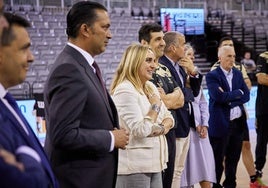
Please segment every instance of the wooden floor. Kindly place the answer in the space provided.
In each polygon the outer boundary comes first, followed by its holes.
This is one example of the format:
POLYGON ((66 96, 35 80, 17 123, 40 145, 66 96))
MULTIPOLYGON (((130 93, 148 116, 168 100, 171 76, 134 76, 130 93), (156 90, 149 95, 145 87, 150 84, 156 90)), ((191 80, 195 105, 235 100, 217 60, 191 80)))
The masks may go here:
MULTIPOLYGON (((238 167, 237 176, 237 188, 249 188, 249 175, 248 175, 246 170, 242 162, 242 159, 240 159, 238 167)), ((251 147, 254 158, 255 157, 255 153, 256 137, 256 133, 254 129, 251 129, 250 131, 250 135, 251 147)), ((265 167, 263 170, 263 172, 264 176, 262 178, 263 182, 267 184, 265 185, 268 185, 268 157, 266 156, 267 159, 265 167)), ((200 186, 199 185, 195 185, 195 188, 200 188, 200 186)))

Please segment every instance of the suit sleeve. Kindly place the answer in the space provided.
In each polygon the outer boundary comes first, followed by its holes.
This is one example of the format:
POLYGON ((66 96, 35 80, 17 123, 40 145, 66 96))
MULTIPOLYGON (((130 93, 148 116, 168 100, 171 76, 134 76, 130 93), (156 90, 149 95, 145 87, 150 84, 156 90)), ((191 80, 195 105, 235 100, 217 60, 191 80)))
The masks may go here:
POLYGON ((46 177, 45 173, 41 168, 40 164, 35 164, 37 163, 35 160, 28 156, 22 156, 20 160, 26 167, 25 171, 23 172, 22 172, 15 167, 5 163, 1 157, 0 160, 0 174, 1 174, 0 178, 1 184, 1 188, 23 188, 25 187, 30 188, 34 188, 38 187, 42 188, 46 188, 46 181, 44 181, 44 177, 46 177))
MULTIPOLYGON (((34 188, 38 187, 42 188, 46 188, 48 187, 48 183, 49 181, 45 178, 47 177, 43 168, 41 164, 34 158, 29 155, 25 154, 16 154, 15 149, 16 151, 17 147, 11 135, 6 134, 7 130, 6 129, 4 130, 0 128, 0 142, 1 148, 11 153, 15 156, 17 161, 22 163, 23 164, 25 169, 22 173, 18 168, 6 163, 2 157, 0 157, 0 187, 3 188, 23 188, 25 187, 30 188, 34 188)), ((0 125, 3 126, 3 122, 0 117, 0 125)), ((16 135, 17 138, 20 135, 16 135)))
POLYGON ((198 96, 198 94, 199 94, 202 81, 203 76, 200 72, 198 76, 199 77, 194 77, 190 76, 190 85, 193 92, 194 97, 198 96))
POLYGON ((235 106, 241 105, 245 103, 249 100, 249 92, 247 87, 242 78, 241 72, 240 74, 236 79, 237 87, 233 86, 234 87, 232 91, 228 91, 228 90, 224 84, 217 71, 212 71, 207 74, 206 77, 207 84, 209 95, 214 101, 221 104, 225 104, 230 106, 231 108, 235 106))
POLYGON ((242 79, 241 82, 239 82, 241 86, 240 85, 240 90, 243 91, 243 94, 241 98, 234 100, 229 103, 230 107, 232 108, 236 106, 240 106, 245 103, 249 101, 250 97, 250 93, 248 88, 244 81, 242 79))

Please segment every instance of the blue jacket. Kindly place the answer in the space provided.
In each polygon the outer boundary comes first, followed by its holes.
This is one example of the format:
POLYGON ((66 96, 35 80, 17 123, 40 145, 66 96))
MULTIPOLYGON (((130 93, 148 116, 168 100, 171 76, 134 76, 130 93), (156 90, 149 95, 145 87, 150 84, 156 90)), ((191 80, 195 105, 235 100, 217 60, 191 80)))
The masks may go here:
POLYGON ((42 147, 37 138, 31 130, 30 125, 25 125, 29 127, 28 128, 29 135, 27 135, 25 131, 14 116, 4 104, 0 99, 0 147, 15 155, 16 159, 24 165, 25 171, 22 172, 15 167, 8 164, 0 156, 0 187, 3 188, 7 187, 8 188, 12 187, 13 188, 25 187, 30 188, 39 188, 58 187, 55 177, 49 164, 48 160, 42 147), (39 162, 34 158, 32 153, 36 154, 40 157, 41 161, 39 162), (28 152, 17 152, 22 148, 28 152), (33 152, 29 152, 30 149, 33 152))
POLYGON ((159 64, 160 63, 166 66, 170 71, 173 77, 180 87, 181 88, 184 95, 185 101, 184 106, 176 110, 177 120, 176 125, 177 123, 177 127, 175 129, 176 137, 179 138, 184 138, 188 136, 190 128, 190 126, 195 127, 194 115, 193 114, 189 115, 189 103, 191 106, 191 101, 194 101, 194 97, 198 95, 200 90, 200 87, 202 79, 202 75, 200 73, 198 78, 190 77, 190 84, 191 88, 187 88, 185 87, 187 76, 186 72, 181 68, 180 74, 181 73, 182 74, 184 85, 182 85, 181 81, 178 74, 176 70, 170 61, 166 56, 162 56, 159 60, 159 64))
POLYGON ((216 137, 224 137, 227 133, 230 120, 230 110, 234 107, 239 106, 243 113, 245 113, 243 104, 249 101, 249 92, 248 88, 245 83, 241 73, 237 68, 232 68, 233 72, 232 87, 232 91, 231 91, 224 73, 220 67, 219 67, 214 70, 210 72, 206 75, 206 81, 208 89, 209 99, 209 111, 210 115, 209 122, 209 136, 216 137), (223 91, 219 90, 220 87, 223 91))

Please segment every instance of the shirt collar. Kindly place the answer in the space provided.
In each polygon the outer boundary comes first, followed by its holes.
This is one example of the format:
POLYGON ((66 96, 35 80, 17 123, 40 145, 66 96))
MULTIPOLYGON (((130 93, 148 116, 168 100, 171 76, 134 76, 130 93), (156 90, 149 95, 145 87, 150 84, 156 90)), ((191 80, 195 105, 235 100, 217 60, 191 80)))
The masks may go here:
POLYGON ((233 74, 233 70, 231 69, 229 72, 224 69, 220 66, 221 69, 226 77, 232 75, 233 74))
POLYGON ((4 98, 5 94, 6 96, 7 91, 0 82, 0 98, 4 98))
POLYGON ((90 54, 81 48, 69 42, 67 42, 67 46, 68 45, 72 47, 81 53, 83 56, 87 61, 91 67, 93 67, 94 59, 90 54))
POLYGON ((178 66, 178 64, 176 63, 171 59, 167 56, 165 54, 165 56, 171 63, 174 67, 178 66))

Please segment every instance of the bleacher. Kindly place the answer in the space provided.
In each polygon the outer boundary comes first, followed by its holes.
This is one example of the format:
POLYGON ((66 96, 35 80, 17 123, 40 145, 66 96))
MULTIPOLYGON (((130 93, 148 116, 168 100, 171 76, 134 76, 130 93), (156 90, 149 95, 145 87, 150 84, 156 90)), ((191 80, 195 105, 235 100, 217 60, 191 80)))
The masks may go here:
MULTIPOLYGON (((34 93, 43 91, 44 84, 50 69, 55 59, 67 42, 67 37, 65 33, 66 23, 66 14, 69 9, 68 7, 62 8, 60 7, 50 6, 39 8, 34 8, 31 6, 27 5, 23 8, 20 6, 8 7, 7 11, 21 15, 31 22, 32 26, 29 30, 32 42, 32 51, 36 59, 32 64, 26 78, 25 82, 17 86, 10 88, 10 92, 18 99, 22 99, 33 98, 34 93)), ((148 22, 159 22, 159 7, 174 7, 178 6, 178 2, 174 0, 169 2, 171 4, 164 4, 160 0, 153 8, 148 1, 145 7, 143 1, 138 0, 131 2, 133 6, 131 10, 127 7, 123 8, 119 6, 114 8, 109 9, 111 21, 111 27, 112 37, 105 52, 96 57, 96 59, 102 71, 103 78, 107 88, 109 88, 115 71, 123 53, 127 46, 138 41, 138 30, 143 23, 148 22)), ((234 39, 236 44, 241 43, 241 47, 237 53, 239 56, 243 49, 250 49, 254 50, 253 57, 256 57, 260 53, 267 50, 268 23, 267 16, 267 11, 262 14, 257 14, 253 11, 249 11, 242 14, 240 11, 231 11, 227 12, 217 8, 212 11, 212 15, 206 19, 206 27, 209 25, 210 30, 220 32, 219 38, 225 34, 231 35, 234 39)), ((205 49, 197 50, 196 59, 196 64, 204 75, 209 71, 212 62, 210 53, 217 54, 217 41, 220 39, 214 37, 214 33, 208 30, 205 37, 199 38, 195 36, 191 38, 186 37, 187 42, 192 42, 196 48, 203 48, 203 44, 205 49)), ((207 6, 206 1, 198 1, 198 5, 207 6)), ((188 2, 189 6, 195 7, 194 1, 188 2)), ((205 81, 202 86, 206 88, 205 81)))
POLYGON ((267 12, 260 15, 252 11, 248 11, 242 14, 242 11, 232 11, 234 12, 227 13, 220 19, 209 19, 207 22, 216 28, 220 29, 223 32, 229 35, 234 39, 244 44, 245 48, 252 49, 257 55, 267 50, 268 44, 268 25, 267 12))
MULTIPOLYGON (((34 92, 35 93, 43 92, 43 87, 49 73, 50 68, 58 54, 59 54, 64 47, 67 41, 67 36, 65 32, 66 24, 66 16, 67 10, 63 10, 50 12, 52 10, 39 12, 31 11, 26 12, 24 8, 23 11, 17 10, 13 13, 17 14, 27 19, 31 23, 32 27, 28 29, 32 42, 31 49, 35 58, 34 63, 32 63, 27 75, 25 82, 8 90, 18 99, 25 99, 33 97, 34 92)), ((113 12, 111 15, 111 26, 112 38, 109 43, 105 52, 96 57, 96 60, 101 68, 104 80, 106 84, 107 88, 109 88, 112 78, 123 53, 127 46, 134 42, 138 42, 138 30, 144 21, 145 20, 135 19, 129 14, 123 14, 120 12, 113 12)))

